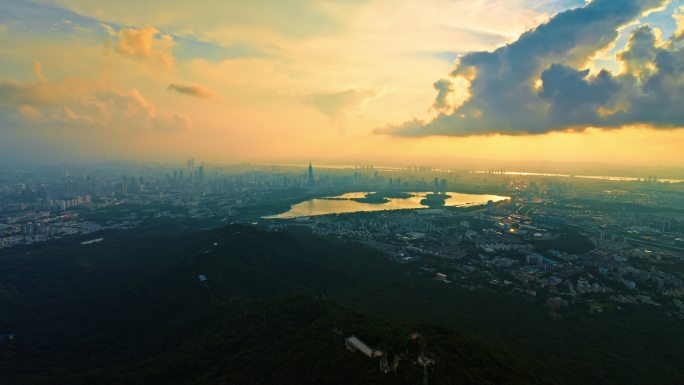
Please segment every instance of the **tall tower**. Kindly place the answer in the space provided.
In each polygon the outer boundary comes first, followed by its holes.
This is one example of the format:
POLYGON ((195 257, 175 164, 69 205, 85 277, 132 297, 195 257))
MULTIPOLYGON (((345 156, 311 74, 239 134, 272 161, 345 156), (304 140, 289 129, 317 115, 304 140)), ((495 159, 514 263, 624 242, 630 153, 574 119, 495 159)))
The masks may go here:
POLYGON ((315 183, 313 172, 313 169, 312 164, 310 161, 308 168, 308 184, 312 187, 315 183))

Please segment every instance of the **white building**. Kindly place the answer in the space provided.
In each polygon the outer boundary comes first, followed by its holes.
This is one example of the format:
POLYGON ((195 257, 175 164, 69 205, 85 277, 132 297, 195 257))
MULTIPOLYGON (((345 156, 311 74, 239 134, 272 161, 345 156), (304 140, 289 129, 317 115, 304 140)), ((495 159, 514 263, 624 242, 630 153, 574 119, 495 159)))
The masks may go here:
POLYGON ((358 338, 353 335, 345 339, 345 344, 348 350, 353 351, 358 351, 371 358, 384 356, 382 351, 374 350, 371 348, 358 338))

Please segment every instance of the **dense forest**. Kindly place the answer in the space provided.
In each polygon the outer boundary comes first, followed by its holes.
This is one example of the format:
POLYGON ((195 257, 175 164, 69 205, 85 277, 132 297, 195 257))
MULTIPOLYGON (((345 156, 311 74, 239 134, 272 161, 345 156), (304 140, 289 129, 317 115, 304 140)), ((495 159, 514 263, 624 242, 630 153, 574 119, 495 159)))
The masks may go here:
POLYGON ((14 333, 14 338, 0 341, 0 371, 3 384, 315 384, 419 384, 425 373, 417 358, 422 354, 435 361, 426 369, 431 384, 675 384, 684 382, 684 331, 680 321, 662 317, 645 309, 627 306, 621 313, 593 315, 569 312, 560 322, 551 320, 541 305, 512 295, 483 289, 472 291, 422 275, 417 265, 393 263, 387 256, 359 244, 315 237, 305 229, 271 232, 248 226, 228 226, 217 230, 186 231, 160 226, 102 234, 103 242, 81 245, 82 239, 64 239, 27 248, 14 248, 0 253, 0 333, 14 333), (379 360, 346 350, 342 339, 332 330, 339 330, 343 337, 355 335, 384 353, 397 368, 386 375, 379 370, 379 360), (207 281, 202 283, 197 276, 206 275, 207 281))

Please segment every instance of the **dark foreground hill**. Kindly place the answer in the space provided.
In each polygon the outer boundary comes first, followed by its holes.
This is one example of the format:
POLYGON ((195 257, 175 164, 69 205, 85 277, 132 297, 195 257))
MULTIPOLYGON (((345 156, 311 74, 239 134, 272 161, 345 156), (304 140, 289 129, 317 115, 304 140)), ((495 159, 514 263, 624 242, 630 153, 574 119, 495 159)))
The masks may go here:
POLYGON ((671 334, 666 323, 655 333, 638 331, 638 322, 650 322, 637 314, 629 323, 613 320, 575 320, 562 325, 543 318, 543 309, 499 293, 480 294, 451 287, 418 275, 414 267, 393 263, 383 255, 356 244, 317 238, 304 231, 267 232, 251 227, 231 226, 221 229, 177 236, 145 231, 104 234, 105 241, 85 246, 73 241, 53 242, 28 250, 15 249, 0 255, 0 333, 15 333, 15 339, 0 342, 0 384, 385 384, 416 384, 422 382, 423 370, 415 360, 421 351, 435 360, 429 372, 430 384, 630 383, 651 379, 651 383, 675 383, 683 377, 677 366, 681 336, 671 334), (374 347, 400 359, 396 372, 381 374, 378 360, 347 351, 332 329, 342 330, 342 336, 357 335, 374 347), (648 347, 660 357, 651 357, 640 349, 653 341, 660 345, 648 347), (626 330, 633 331, 626 343, 617 337, 626 330), (199 282, 199 274, 207 275, 207 283, 199 282), (630 365, 635 360, 646 368, 630 365))

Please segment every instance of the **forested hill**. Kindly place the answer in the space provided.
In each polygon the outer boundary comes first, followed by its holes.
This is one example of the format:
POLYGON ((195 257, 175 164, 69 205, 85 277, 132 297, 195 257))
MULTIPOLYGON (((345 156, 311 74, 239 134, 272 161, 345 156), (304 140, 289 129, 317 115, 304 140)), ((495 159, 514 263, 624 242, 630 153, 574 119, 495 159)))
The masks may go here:
POLYGON ((306 384, 421 383, 423 374, 415 359, 424 348, 408 336, 418 331, 426 342, 424 351, 436 360, 429 372, 431 383, 544 383, 508 353, 465 334, 428 325, 368 315, 354 310, 352 298, 362 299, 364 291, 380 290, 388 281, 403 279, 398 268, 384 257, 359 246, 333 244, 302 233, 268 233, 248 227, 230 227, 178 237, 123 233, 108 234, 103 242, 81 246, 66 242, 42 245, 30 253, 16 251, 2 255, 2 272, 0 328, 16 333, 15 340, 2 342, 0 366, 4 384, 306 384), (377 360, 348 351, 331 330, 338 328, 346 336, 355 334, 376 348, 401 358, 396 373, 381 374, 377 360), (200 284, 198 274, 205 274, 209 281, 200 284), (335 301, 338 294, 344 304, 335 301))
MULTIPOLYGON (((78 240, 65 240, 41 244, 28 249, 9 249, 0 255, 0 333, 15 333, 15 339, 0 342, 0 384, 84 384, 418 384, 423 380, 423 369, 416 361, 421 352, 435 361, 428 371, 430 384, 536 384, 613 383, 636 383, 652 372, 628 365, 634 358, 657 367, 664 384, 680 379, 675 355, 653 357, 640 350, 645 338, 635 333, 633 340, 617 347, 625 356, 616 355, 609 344, 596 337, 636 329, 634 324, 580 320, 555 323, 544 316, 544 309, 505 293, 473 292, 423 276, 417 266, 397 264, 384 255, 359 244, 315 237, 305 230, 267 232, 254 227, 230 226, 221 229, 183 234, 161 231, 112 232, 103 234, 104 241, 82 246, 78 240), (354 335, 387 354, 390 363, 399 358, 396 372, 381 374, 378 360, 348 351, 332 329, 342 330, 342 337, 354 335), (585 327, 591 321, 596 330, 585 327), (197 276, 206 275, 204 284, 197 276)), ((671 350, 665 337, 653 349, 671 350)), ((658 330, 668 333, 666 325, 658 330)))

